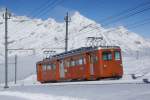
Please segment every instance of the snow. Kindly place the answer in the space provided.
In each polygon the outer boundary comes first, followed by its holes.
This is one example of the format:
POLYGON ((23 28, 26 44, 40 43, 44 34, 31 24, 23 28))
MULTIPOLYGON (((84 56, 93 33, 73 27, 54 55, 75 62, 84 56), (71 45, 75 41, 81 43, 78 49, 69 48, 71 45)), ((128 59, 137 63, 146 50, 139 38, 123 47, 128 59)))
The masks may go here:
POLYGON ((3 89, 4 84, 0 84, 0 98, 3 100, 12 100, 10 99, 17 100, 38 100, 36 99, 45 100, 109 100, 107 99, 116 100, 134 100, 132 99, 141 100, 149 100, 150 96, 150 84, 146 84, 141 80, 144 78, 148 78, 150 75, 149 73, 145 75, 141 78, 141 77, 135 80, 132 79, 130 74, 133 73, 138 73, 135 75, 143 75, 145 71, 148 71, 150 63, 147 61, 149 61, 149 57, 150 56, 137 59, 136 55, 132 55, 132 57, 127 56, 123 58, 124 62, 124 67, 125 73, 122 79, 118 80, 108 80, 108 79, 96 81, 73 82, 54 83, 42 84, 38 82, 37 82, 35 74, 29 75, 29 77, 27 77, 21 80, 17 81, 17 83, 15 86, 14 82, 9 82, 9 84, 10 88, 6 89, 3 89), (144 64, 147 66, 140 67, 144 64), (140 63, 143 62, 143 64, 140 63))
POLYGON ((135 75, 143 75, 145 71, 148 71, 150 63, 148 62, 150 57, 146 57, 137 59, 135 55, 132 55, 132 57, 125 57, 123 58, 124 62, 124 67, 125 73, 122 79, 118 80, 106 80, 108 79, 96 81, 75 82, 52 83, 44 84, 37 82, 35 74, 29 75, 29 77, 27 77, 21 80, 17 81, 17 83, 15 86, 14 82, 9 82, 9 84, 10 88, 6 89, 3 89, 4 84, 0 84, 0 98, 3 100, 12 100, 10 99, 17 100, 38 100, 36 99, 43 100, 109 100, 107 99, 116 100, 134 100, 132 99, 141 100, 149 100, 150 96, 150 85, 148 84, 143 83, 142 79, 144 78, 148 78, 150 75, 149 73, 145 75, 141 78, 141 77, 135 80, 132 79, 130 74, 133 73, 138 73, 135 75), (140 67, 144 64, 147 66, 140 67), (142 60, 143 64, 140 64, 142 60))
MULTIPOLYGON (((5 92, 0 92, 0 95, 7 96, 15 97, 19 97, 20 98, 17 100, 20 100, 21 98, 21 100, 23 99, 22 98, 26 100, 84 100, 86 99, 81 99, 68 97, 62 96, 55 96, 38 93, 39 94, 35 93, 29 93, 21 92, 17 92, 5 91, 7 92, 3 91, 5 92)), ((16 100, 18 99, 14 99, 16 100)))
MULTIPOLYGON (((8 28, 9 29, 8 33, 9 44, 9 48, 20 48, 25 49, 30 48, 34 48, 36 52, 30 51, 9 51, 9 63, 14 63, 14 55, 16 54, 18 55, 17 74, 17 84, 14 84, 14 64, 9 64, 9 73, 8 77, 10 82, 9 83, 10 89, 3 89, 4 75, 4 39, 4 21, 2 17, 0 17, 0 64, 0 84, 0 99, 5 100, 11 100, 9 99, 18 100, 72 100, 109 100, 107 99, 116 100, 134 100, 132 99, 141 100, 149 100, 150 96, 150 84, 143 84, 142 79, 147 78, 150 80, 150 45, 150 41, 135 33, 130 31, 124 27, 120 26, 112 28, 105 28, 101 26, 101 24, 94 21, 82 15, 78 12, 75 12, 71 17, 71 21, 69 24, 69 50, 85 46, 86 38, 92 36, 102 36, 107 45, 116 45, 120 46, 122 50, 124 74, 122 79, 118 80, 104 80, 96 81, 76 82, 52 83, 46 84, 42 84, 36 81, 36 71, 35 66, 36 62, 43 59, 43 50, 56 50, 58 53, 64 51, 61 49, 53 49, 55 48, 64 47, 65 23, 61 23, 56 21, 55 19, 49 18, 46 20, 36 19, 32 19, 28 17, 24 16, 15 16, 9 19, 8 28), (133 80, 130 74, 134 74, 138 78, 133 80), (90 24, 87 28, 84 27, 90 24), (83 30, 81 29, 86 28, 83 30)), ((4 12, 0 8, 0 16, 4 12)))
MULTIPOLYGON (((33 55, 33 51, 9 51, 9 61, 10 63, 14 62, 14 54, 18 54, 19 59, 18 64, 18 73, 22 73, 23 74, 18 74, 18 79, 23 79, 28 76, 32 74, 36 73, 35 67, 35 63, 43 58, 43 51, 46 50, 56 50, 57 52, 58 53, 64 51, 61 49, 52 49, 55 48, 59 48, 64 47, 65 23, 61 23, 56 21, 55 19, 49 18, 46 20, 36 19, 32 19, 28 17, 24 16, 12 16, 12 17, 9 21, 8 25, 9 31, 8 30, 9 44, 9 48, 20 48, 25 49, 30 48, 34 48, 35 52, 33 55)), ((121 26, 110 28, 105 28, 101 26, 102 25, 82 15, 78 12, 76 12, 69 18, 71 18, 71 22, 69 24, 69 49, 72 49, 80 47, 85 46, 86 40, 87 37, 92 36, 103 36, 105 40, 105 42, 109 45, 120 45, 123 53, 123 63, 125 75, 129 76, 129 75, 134 73, 138 76, 143 75, 146 77, 150 76, 149 75, 150 67, 149 69, 150 63, 149 64, 150 54, 149 52, 150 48, 150 44, 149 39, 145 39, 139 35, 133 32, 131 32, 127 29, 125 27, 121 26), (138 51, 140 53, 139 58, 137 61, 136 57, 138 51), (90 26, 89 26, 83 30, 80 30, 89 25, 90 23, 90 26)), ((1 23, 0 26, 0 63, 2 63, 0 66, 0 72, 1 74, 0 77, 2 83, 4 80, 4 58, 4 37, 4 23, 1 23)), ((14 65, 12 64, 10 65, 9 66, 9 79, 10 81, 14 80, 14 65)), ((3 22, 3 18, 0 17, 0 22, 3 22)), ((0 12, 2 14, 3 12, 3 8, 0 12)))
MULTIPOLYGON (((46 85, 22 86, 15 86, 5 90, 0 91, 0 97, 6 96, 7 97, 15 97, 20 99, 14 99, 17 100, 38 100, 36 99, 45 100, 109 100, 107 99, 116 100, 134 100, 132 99, 141 100, 149 100, 150 94, 150 85, 148 84, 106 84, 100 85, 102 84, 92 85, 84 85, 80 84, 76 85, 52 85, 48 84, 50 85, 46 85)), ((5 100, 4 98, 3 100, 5 100)), ((10 100, 9 98, 8 100, 10 100)))

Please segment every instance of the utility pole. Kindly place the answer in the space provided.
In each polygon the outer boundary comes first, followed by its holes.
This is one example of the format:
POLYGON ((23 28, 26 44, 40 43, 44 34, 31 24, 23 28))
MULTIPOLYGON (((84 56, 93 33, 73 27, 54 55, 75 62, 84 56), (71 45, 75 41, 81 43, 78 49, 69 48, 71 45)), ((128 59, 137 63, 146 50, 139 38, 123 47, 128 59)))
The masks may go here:
POLYGON ((66 30, 65 43, 65 52, 69 51, 68 50, 68 24, 70 21, 68 13, 68 11, 64 19, 66 23, 66 30))
POLYGON ((17 55, 15 55, 15 85, 17 82, 17 55))
POLYGON ((11 17, 10 13, 8 13, 7 7, 6 10, 4 14, 3 13, 3 17, 5 20, 5 84, 4 88, 9 88, 8 85, 8 40, 7 42, 8 36, 7 37, 8 34, 8 28, 7 24, 9 22, 7 22, 9 18, 10 20, 10 15, 11 17))

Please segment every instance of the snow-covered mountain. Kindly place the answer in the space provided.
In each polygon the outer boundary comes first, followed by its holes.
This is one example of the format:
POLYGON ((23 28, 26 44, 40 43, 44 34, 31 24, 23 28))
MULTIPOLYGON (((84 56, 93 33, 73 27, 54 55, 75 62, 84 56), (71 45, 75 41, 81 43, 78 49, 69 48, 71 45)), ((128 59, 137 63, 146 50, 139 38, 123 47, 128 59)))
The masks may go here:
MULTIPOLYGON (((8 27, 9 43, 9 48, 35 48, 37 53, 43 53, 40 51, 44 49, 42 48, 60 48, 64 47, 65 27, 65 23, 60 23, 51 18, 50 18, 46 20, 36 19, 32 19, 25 16, 17 16, 13 17, 13 15, 9 20, 8 27)), ((92 20, 85 17, 78 12, 75 12, 71 17, 71 21, 69 24, 69 49, 77 48, 80 47, 85 46, 86 40, 87 37, 92 36, 102 36, 104 39, 107 45, 116 45, 121 46, 122 50, 125 51, 139 51, 143 48, 150 48, 150 42, 144 39, 144 38, 137 34, 133 32, 128 31, 127 29, 122 26, 119 26, 115 28, 111 28, 107 29, 108 28, 104 28, 99 24, 92 20), (86 27, 86 26, 90 24, 92 24, 90 26, 86 27), (85 28, 84 30, 82 29, 85 28)), ((4 45, 4 21, 2 17, 0 17, 0 36, 1 34, 0 41, 0 48, 1 56, 4 49, 3 50, 4 45)), ((61 51, 63 50, 59 50, 57 51, 61 51)))

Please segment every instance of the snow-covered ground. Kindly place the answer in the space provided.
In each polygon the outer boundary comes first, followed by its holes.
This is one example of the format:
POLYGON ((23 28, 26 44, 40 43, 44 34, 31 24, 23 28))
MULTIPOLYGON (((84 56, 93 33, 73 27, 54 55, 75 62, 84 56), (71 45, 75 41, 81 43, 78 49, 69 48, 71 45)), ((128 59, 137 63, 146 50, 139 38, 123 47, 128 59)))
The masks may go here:
POLYGON ((12 88, 6 89, 1 88, 0 91, 0 98, 3 100, 12 100, 10 99, 17 100, 109 100, 107 99, 114 100, 149 100, 150 96, 150 84, 98 84, 100 82, 95 82, 96 84, 91 84, 89 83, 91 82, 86 82, 90 84, 85 85, 86 84, 59 85, 53 85, 56 83, 51 84, 41 85, 33 85, 15 86, 10 87, 12 88))
POLYGON ((9 82, 10 89, 5 89, 3 88, 4 84, 0 84, 0 98, 3 100, 12 100, 10 99, 17 100, 67 100, 109 100, 107 99, 114 100, 149 100, 150 96, 150 84, 146 84, 141 80, 144 78, 149 78, 150 80, 150 74, 149 72, 150 68, 149 55, 137 58, 135 54, 131 56, 124 56, 123 61, 124 69, 124 73, 125 71, 123 78, 119 80, 102 80, 96 81, 76 82, 72 82, 54 83, 42 84, 38 82, 37 82, 35 74, 29 76, 24 79, 18 81, 16 85, 15 86, 14 82, 9 82), (134 80, 131 78, 131 74, 133 74, 134 72, 136 76, 143 76, 134 80))

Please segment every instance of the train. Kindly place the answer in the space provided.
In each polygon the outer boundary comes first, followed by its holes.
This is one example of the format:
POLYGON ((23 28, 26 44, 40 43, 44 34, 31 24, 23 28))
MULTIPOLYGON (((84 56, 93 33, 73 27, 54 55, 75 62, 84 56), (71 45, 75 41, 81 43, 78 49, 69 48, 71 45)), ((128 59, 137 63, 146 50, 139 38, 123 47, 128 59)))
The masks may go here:
POLYGON ((96 80, 108 78, 118 79, 122 78, 123 74, 123 66, 122 61, 121 48, 118 46, 98 46, 96 47, 83 47, 65 52, 57 54, 54 55, 37 62, 36 64, 37 80, 42 83, 53 82, 70 81, 81 80, 79 81, 92 80, 96 80))

